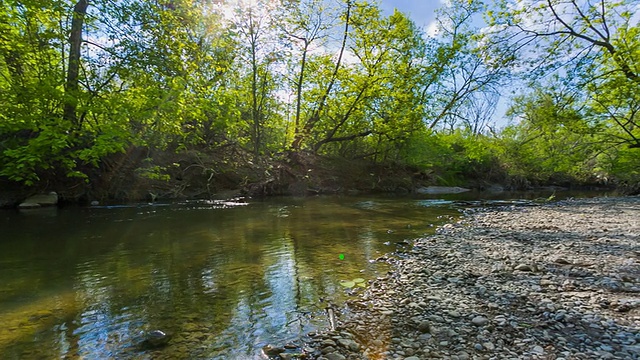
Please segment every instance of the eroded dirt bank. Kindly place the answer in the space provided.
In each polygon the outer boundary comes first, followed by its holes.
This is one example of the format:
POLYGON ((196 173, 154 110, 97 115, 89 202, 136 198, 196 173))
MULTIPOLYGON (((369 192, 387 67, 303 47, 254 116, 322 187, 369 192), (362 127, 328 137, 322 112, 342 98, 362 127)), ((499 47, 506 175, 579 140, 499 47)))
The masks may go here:
MULTIPOLYGON (((640 197, 570 200, 540 206, 470 211, 461 222, 444 226, 432 237, 416 240, 414 248, 393 261, 393 271, 386 277, 373 281, 365 293, 347 304, 338 317, 337 331, 317 334, 305 349, 310 359, 404 359, 409 360, 439 358, 464 359, 640 359, 640 197)), ((291 354, 281 353, 283 359, 291 354)))

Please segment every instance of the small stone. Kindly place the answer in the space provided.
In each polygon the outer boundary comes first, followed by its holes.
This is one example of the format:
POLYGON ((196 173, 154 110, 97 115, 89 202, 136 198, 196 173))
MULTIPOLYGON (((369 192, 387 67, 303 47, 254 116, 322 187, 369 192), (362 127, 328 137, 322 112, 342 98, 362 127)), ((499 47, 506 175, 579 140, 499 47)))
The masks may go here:
POLYGON ((545 352, 544 348, 538 345, 537 345, 532 348, 531 352, 541 355, 545 353, 545 352))
POLYGON ((328 359, 326 360, 346 360, 346 357, 338 353, 334 352, 332 353, 327 354, 324 356, 328 359))
POLYGON ((335 352, 336 348, 332 346, 328 346, 323 348, 322 347, 321 351, 323 354, 327 354, 330 353, 335 352))
POLYGON ((491 342, 486 342, 482 344, 484 348, 488 350, 488 351, 492 351, 495 350, 495 345, 491 342))
POLYGON ((477 316, 472 319, 472 324, 479 327, 488 324, 489 320, 485 317, 481 316, 477 316))
POLYGON ((569 264, 571 264, 572 263, 567 260, 563 258, 559 257, 554 260, 555 263, 564 265, 569 264))
POLYGON ((404 359, 405 360, 419 360, 421 359, 415 356, 411 356, 404 359))
POLYGON ((339 345, 352 351, 357 351, 359 350, 359 346, 355 341, 348 339, 344 339, 342 338, 337 341, 339 345))
POLYGON ((425 320, 423 321, 422 321, 418 324, 417 329, 422 333, 430 333, 431 331, 431 327, 429 322, 425 320))
POLYGON ((520 264, 516 266, 515 265, 514 270, 520 271, 531 272, 533 271, 533 268, 530 266, 526 264, 520 264))
POLYGON ((57 205, 58 201, 58 196, 56 192, 51 192, 48 194, 40 194, 32 196, 22 202, 18 207, 22 209, 33 208, 37 208, 43 206, 53 206, 57 205))
POLYGON ((610 359, 614 359, 615 357, 614 355, 609 352, 603 351, 598 351, 597 354, 598 352, 599 359, 603 359, 607 360, 610 359))
POLYGON ((278 356, 286 350, 284 348, 271 345, 267 345, 262 348, 262 349, 264 353, 267 357, 273 357, 278 356))
POLYGON ((474 346, 474 347, 477 351, 481 351, 483 350, 483 346, 481 344, 477 343, 474 346))
POLYGON ((320 343, 324 346, 336 346, 336 342, 330 339, 325 339, 327 340, 324 340, 320 343))
POLYGON ((28 202, 24 202, 20 204, 19 204, 18 208, 21 209, 29 209, 40 208, 41 206, 41 205, 37 203, 28 202))

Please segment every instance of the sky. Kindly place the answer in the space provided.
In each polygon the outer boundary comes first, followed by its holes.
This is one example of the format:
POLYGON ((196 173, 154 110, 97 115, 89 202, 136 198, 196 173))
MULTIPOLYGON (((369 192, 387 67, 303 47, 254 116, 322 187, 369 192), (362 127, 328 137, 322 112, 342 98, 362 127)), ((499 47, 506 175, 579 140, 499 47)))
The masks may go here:
POLYGON ((434 11, 443 4, 441 0, 381 0, 381 8, 388 13, 392 13, 394 8, 396 8, 406 14, 420 27, 427 28, 435 19, 434 11))

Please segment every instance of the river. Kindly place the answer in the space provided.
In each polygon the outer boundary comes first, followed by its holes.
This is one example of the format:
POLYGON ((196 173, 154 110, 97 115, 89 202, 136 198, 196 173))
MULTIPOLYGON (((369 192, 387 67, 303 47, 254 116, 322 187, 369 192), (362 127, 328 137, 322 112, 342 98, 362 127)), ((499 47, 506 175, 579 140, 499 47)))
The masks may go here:
POLYGON ((403 241, 432 233, 436 225, 459 215, 459 208, 441 196, 435 198, 391 197, 328 197, 276 198, 264 200, 193 201, 184 203, 80 207, 0 212, 0 354, 3 359, 67 358, 169 359, 192 358, 221 359, 257 359, 263 345, 296 340, 310 331, 328 326, 325 310, 329 303, 339 303, 366 287, 366 282, 386 273, 385 264, 376 259, 403 246, 403 241), (145 349, 138 346, 146 333, 157 328, 171 335, 171 341, 161 349, 145 349))

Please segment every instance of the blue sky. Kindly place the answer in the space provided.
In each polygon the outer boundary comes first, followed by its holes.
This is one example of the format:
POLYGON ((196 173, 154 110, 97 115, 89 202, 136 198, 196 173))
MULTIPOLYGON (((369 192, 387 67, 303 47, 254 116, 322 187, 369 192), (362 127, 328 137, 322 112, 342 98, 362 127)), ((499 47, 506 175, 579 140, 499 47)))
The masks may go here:
POLYGON ((395 7, 396 8, 404 13, 409 15, 412 20, 420 27, 427 27, 435 18, 434 11, 443 4, 440 0, 381 0, 381 8, 386 12, 391 13, 395 7))

